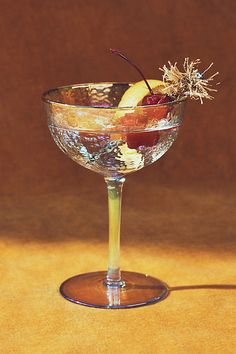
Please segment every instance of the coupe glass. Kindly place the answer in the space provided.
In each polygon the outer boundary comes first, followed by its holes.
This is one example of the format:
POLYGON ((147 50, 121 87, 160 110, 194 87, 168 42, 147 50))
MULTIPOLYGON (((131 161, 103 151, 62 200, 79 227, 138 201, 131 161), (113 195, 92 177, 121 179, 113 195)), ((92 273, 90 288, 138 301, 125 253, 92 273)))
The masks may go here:
POLYGON ((104 177, 108 192, 109 222, 109 247, 108 270, 76 275, 64 281, 60 287, 60 291, 64 298, 75 303, 91 307, 106 308, 127 308, 147 305, 163 300, 168 294, 168 286, 160 280, 146 274, 120 270, 119 262, 120 254, 120 233, 121 211, 122 188, 127 175, 155 162, 169 149, 175 140, 182 122, 183 110, 185 104, 184 100, 152 106, 118 107, 122 97, 132 83, 88 83, 52 89, 43 94, 43 99, 46 109, 48 120, 48 125, 53 138, 59 148, 73 160, 84 167, 98 173, 104 177))

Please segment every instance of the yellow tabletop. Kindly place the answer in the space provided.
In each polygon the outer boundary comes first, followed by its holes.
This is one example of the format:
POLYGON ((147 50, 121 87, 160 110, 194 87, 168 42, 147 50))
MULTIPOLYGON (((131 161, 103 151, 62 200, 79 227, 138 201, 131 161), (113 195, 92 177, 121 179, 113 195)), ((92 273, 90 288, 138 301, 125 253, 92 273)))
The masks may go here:
POLYGON ((43 353, 77 354, 96 353, 161 353, 165 354, 200 353, 235 353, 236 327, 236 299, 235 218, 235 201, 232 193, 227 190, 210 188, 180 187, 153 185, 152 192, 138 179, 132 179, 127 184, 124 199, 122 234, 121 263, 122 269, 146 273, 164 280, 170 287, 170 295, 163 301, 153 305, 127 310, 109 310, 90 308, 74 304, 62 298, 58 291, 59 284, 67 278, 80 273, 105 269, 107 264, 107 218, 105 186, 98 184, 96 196, 91 193, 86 183, 77 191, 60 191, 36 195, 16 197, 6 196, 2 198, 1 257, 1 335, 3 339, 1 352, 22 354, 43 353))

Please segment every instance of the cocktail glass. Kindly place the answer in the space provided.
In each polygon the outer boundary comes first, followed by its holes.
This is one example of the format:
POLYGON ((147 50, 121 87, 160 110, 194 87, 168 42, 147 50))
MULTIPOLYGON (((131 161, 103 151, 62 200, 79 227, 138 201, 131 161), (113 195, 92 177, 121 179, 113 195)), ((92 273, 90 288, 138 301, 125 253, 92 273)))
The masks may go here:
POLYGON ((109 249, 108 270, 76 275, 64 281, 60 287, 61 294, 69 301, 86 306, 102 308, 128 308, 151 304, 163 300, 168 294, 168 286, 160 280, 146 274, 120 270, 119 262, 120 254, 120 231, 122 188, 127 175, 155 162, 168 150, 177 137, 182 121, 185 100, 174 101, 166 104, 160 104, 153 106, 118 107, 120 100, 132 83, 111 83, 92 83, 61 87, 50 90, 43 94, 43 98, 48 118, 48 125, 53 138, 61 150, 77 163, 103 176, 107 185, 109 214, 109 249))

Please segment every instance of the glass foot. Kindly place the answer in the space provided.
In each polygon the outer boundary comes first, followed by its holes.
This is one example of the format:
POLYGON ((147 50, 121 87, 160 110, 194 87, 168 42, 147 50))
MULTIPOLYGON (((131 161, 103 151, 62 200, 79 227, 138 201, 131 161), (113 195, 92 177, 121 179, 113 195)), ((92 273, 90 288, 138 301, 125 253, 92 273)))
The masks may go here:
POLYGON ((138 307, 158 302, 167 297, 169 292, 168 287, 166 284, 157 279, 147 275, 139 273, 125 271, 121 272, 121 279, 125 282, 125 286, 120 288, 109 287, 104 284, 106 278, 107 272, 103 271, 88 273, 75 276, 64 281, 60 287, 60 292, 64 298, 75 303, 86 306, 100 308, 125 308, 138 307))

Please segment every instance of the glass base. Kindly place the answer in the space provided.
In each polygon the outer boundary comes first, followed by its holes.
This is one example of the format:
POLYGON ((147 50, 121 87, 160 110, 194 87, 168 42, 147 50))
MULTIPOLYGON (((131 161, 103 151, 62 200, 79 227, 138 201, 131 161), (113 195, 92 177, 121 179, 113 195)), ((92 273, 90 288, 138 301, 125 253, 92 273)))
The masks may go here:
POLYGON ((158 279, 152 277, 144 274, 132 272, 124 271, 121 272, 121 277, 126 286, 117 288, 106 286, 105 284, 107 272, 103 271, 83 274, 72 277, 63 282, 60 287, 60 292, 64 298, 75 303, 86 306, 100 308, 109 308, 113 309, 122 308, 127 308, 143 306, 155 303, 160 301, 167 297, 169 292, 167 285, 158 279))

